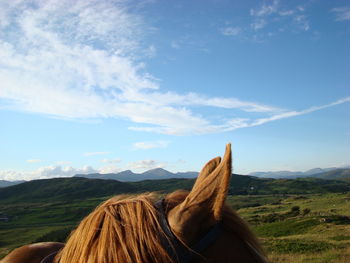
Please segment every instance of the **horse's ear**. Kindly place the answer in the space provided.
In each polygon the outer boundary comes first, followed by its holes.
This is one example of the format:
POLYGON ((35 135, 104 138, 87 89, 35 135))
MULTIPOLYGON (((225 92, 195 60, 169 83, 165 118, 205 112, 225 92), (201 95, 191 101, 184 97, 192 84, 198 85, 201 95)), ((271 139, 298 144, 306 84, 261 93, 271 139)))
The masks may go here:
POLYGON ((231 174, 231 146, 229 143, 226 147, 226 151, 222 161, 220 157, 215 158, 210 161, 204 166, 195 183, 191 191, 184 201, 169 212, 168 217, 169 224, 176 235, 187 243, 189 242, 200 232, 205 228, 209 227, 221 219, 222 212, 226 198, 231 174))

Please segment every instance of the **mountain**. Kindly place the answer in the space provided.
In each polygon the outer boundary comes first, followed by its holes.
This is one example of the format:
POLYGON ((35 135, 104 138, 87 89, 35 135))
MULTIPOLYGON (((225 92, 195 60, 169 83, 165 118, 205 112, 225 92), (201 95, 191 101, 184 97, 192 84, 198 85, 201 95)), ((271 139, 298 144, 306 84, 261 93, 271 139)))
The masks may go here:
POLYGON ((285 171, 269 171, 267 172, 253 172, 249 174, 249 175, 262 178, 283 178, 295 176, 303 175, 303 172, 299 172, 285 171))
POLYGON ((146 180, 168 179, 175 178, 194 178, 198 176, 198 172, 190 172, 172 173, 164 169, 160 168, 156 168, 145 172, 140 174, 131 172, 130 170, 123 171, 119 173, 101 174, 97 173, 91 174, 78 174, 73 177, 81 177, 91 179, 108 179, 117 180, 123 182, 134 182, 146 180))
MULTIPOLYGON (((258 177, 263 178, 276 178, 274 179, 281 178, 285 178, 289 179, 305 177, 311 177, 322 178, 321 174, 325 173, 326 174, 329 172, 336 170, 346 170, 350 167, 340 168, 332 167, 330 168, 315 168, 308 170, 304 172, 298 171, 285 171, 255 172, 249 174, 249 175, 258 177)), ((337 179, 339 178, 334 178, 330 177, 329 179, 337 179)), ((324 179, 327 179, 327 176, 326 175, 324 179)))
POLYGON ((12 181, 0 180, 0 188, 3 187, 11 186, 14 185, 19 184, 24 182, 26 181, 12 181))
POLYGON ((349 180, 350 182, 350 169, 338 169, 334 170, 331 170, 327 172, 324 172, 311 175, 311 177, 316 178, 324 179, 345 180, 349 180))

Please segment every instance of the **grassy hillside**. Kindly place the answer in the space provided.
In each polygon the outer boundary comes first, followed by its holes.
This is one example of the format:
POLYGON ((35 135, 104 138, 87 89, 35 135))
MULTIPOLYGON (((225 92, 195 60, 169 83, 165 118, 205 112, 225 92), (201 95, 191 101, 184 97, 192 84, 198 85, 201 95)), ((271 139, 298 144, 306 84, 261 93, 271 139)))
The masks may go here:
POLYGON ((312 175, 312 177, 317 178, 329 180, 346 180, 350 181, 350 169, 335 169, 337 170, 333 170, 326 172, 312 175))
MULTIPOLYGON (((181 189, 190 190, 194 183, 194 179, 175 179, 149 180, 137 182, 121 182, 114 180, 86 179, 85 178, 74 177, 72 178, 61 178, 41 180, 36 180, 4 188, 0 188, 0 203, 27 202, 44 199, 49 201, 72 200, 83 200, 88 198, 92 198, 115 195, 123 193, 135 193, 159 191, 166 193, 181 189)), ((292 179, 276 179, 258 178, 250 176, 233 175, 229 189, 229 194, 236 195, 241 195, 252 194, 259 195, 280 194, 321 193, 344 192, 350 191, 350 182, 345 181, 325 180, 314 178, 292 179)))
POLYGON ((259 206, 242 208, 238 210, 241 216, 247 220, 251 225, 256 234, 260 237, 273 263, 322 263, 341 263, 350 262, 350 192, 342 194, 295 195, 282 198, 272 203, 259 206))
POLYGON ((136 189, 130 184, 112 180, 102 180, 94 179, 76 178, 59 178, 53 179, 35 180, 24 183, 21 184, 0 189, 0 202, 17 202, 22 201, 29 202, 37 200, 62 200, 81 199, 104 196, 113 195, 130 192, 136 192, 136 189))

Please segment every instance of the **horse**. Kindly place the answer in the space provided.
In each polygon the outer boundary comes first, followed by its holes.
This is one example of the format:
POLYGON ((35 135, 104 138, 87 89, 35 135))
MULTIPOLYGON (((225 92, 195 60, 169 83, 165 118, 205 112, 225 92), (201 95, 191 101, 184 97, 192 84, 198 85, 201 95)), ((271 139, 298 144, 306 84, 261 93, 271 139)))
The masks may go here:
POLYGON ((267 259, 259 242, 246 223, 225 202, 227 195, 232 172, 231 145, 228 144, 223 158, 217 157, 205 164, 198 176, 191 191, 178 190, 157 201, 154 194, 144 194, 132 197, 118 196, 112 198, 99 205, 94 211, 84 218, 78 226, 70 235, 65 245, 58 243, 44 243, 24 246, 15 250, 3 259, 0 263, 117 263, 217 263, 268 263, 267 259))

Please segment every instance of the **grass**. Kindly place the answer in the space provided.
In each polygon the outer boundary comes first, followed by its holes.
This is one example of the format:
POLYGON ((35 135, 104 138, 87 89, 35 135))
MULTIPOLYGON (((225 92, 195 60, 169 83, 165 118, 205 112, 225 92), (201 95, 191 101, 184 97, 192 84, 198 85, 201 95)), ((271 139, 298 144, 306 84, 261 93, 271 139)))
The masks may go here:
POLYGON ((300 239, 270 239, 264 243, 265 247, 267 251, 281 253, 281 254, 288 253, 294 253, 292 254, 301 253, 313 253, 320 252, 332 249, 337 248, 337 246, 331 243, 323 241, 316 241, 300 239))
POLYGON ((254 228, 256 234, 261 237, 278 237, 294 235, 302 234, 307 233, 309 229, 320 224, 320 223, 317 219, 313 218, 302 218, 300 219, 290 219, 285 221, 269 223, 260 225, 254 228))

